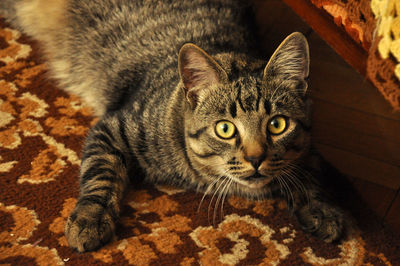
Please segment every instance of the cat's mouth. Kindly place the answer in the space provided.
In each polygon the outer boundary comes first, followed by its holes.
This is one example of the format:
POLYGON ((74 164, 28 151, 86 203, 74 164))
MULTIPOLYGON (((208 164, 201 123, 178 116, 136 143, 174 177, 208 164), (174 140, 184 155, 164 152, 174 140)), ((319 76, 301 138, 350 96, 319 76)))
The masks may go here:
POLYGON ((254 174, 244 178, 244 180, 249 181, 259 181, 268 177, 260 174, 260 173, 257 172, 254 174))
POLYGON ((257 172, 249 176, 239 179, 235 178, 234 180, 238 183, 245 186, 249 188, 256 189, 261 188, 270 182, 273 178, 270 176, 266 176, 257 172))

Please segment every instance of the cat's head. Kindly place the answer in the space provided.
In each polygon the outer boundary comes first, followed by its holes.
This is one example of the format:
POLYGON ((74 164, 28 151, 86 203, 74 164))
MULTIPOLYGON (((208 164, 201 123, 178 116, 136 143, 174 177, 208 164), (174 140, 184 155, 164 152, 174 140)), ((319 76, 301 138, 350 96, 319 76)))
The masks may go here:
POLYGON ((179 68, 182 86, 185 91, 188 108, 185 119, 185 133, 187 152, 192 165, 196 170, 207 174, 210 182, 230 182, 239 192, 253 194, 262 194, 265 187, 273 178, 287 174, 296 167, 297 162, 308 152, 310 144, 309 129, 310 125, 309 106, 306 96, 307 85, 306 80, 309 73, 309 55, 307 41, 301 33, 293 33, 284 40, 269 60, 260 70, 244 71, 235 77, 230 76, 227 71, 203 50, 192 44, 187 44, 182 47, 179 56, 179 68))

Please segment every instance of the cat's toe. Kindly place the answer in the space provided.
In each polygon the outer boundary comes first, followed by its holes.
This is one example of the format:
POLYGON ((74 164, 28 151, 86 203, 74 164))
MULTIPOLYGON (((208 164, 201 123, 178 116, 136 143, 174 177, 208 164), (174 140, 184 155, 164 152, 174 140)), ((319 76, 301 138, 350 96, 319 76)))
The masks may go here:
POLYGON ((320 238, 324 240, 325 242, 330 243, 340 239, 343 234, 343 224, 341 221, 335 220, 328 220, 324 222, 322 227, 320 231, 321 231, 321 233, 320 238))
POLYGON ((115 228, 114 223, 110 215, 105 213, 101 215, 89 215, 75 210, 68 219, 65 228, 65 234, 70 247, 75 248, 78 252, 83 252, 95 250, 103 246, 113 238, 115 228))
POLYGON ((298 220, 303 230, 314 235, 319 238, 329 243, 338 240, 343 236, 344 230, 344 219, 342 211, 334 207, 330 207, 324 206, 324 208, 320 209, 305 208, 298 212, 297 215, 298 220))

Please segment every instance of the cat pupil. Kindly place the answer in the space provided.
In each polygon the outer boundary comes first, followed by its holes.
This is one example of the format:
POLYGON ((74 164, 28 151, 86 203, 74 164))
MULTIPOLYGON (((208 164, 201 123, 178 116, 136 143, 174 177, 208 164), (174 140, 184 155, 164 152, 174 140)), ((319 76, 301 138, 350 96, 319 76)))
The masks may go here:
POLYGON ((274 121, 271 121, 272 126, 276 128, 279 128, 279 122, 276 120, 272 120, 274 121))
POLYGON ((222 127, 224 127, 222 129, 224 132, 225 133, 229 132, 228 131, 228 126, 225 122, 225 125, 224 123, 222 127))

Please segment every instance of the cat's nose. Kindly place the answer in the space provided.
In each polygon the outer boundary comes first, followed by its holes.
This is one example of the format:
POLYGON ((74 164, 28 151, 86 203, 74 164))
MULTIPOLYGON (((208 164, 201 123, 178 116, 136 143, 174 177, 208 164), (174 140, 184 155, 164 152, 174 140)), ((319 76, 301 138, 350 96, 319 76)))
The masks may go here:
POLYGON ((266 157, 266 154, 264 153, 260 154, 262 155, 254 156, 244 156, 244 159, 249 162, 250 162, 253 167, 257 170, 262 163, 266 157))

